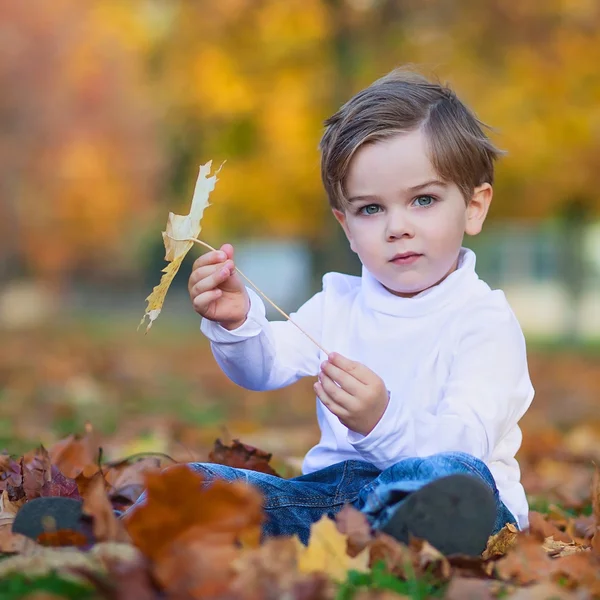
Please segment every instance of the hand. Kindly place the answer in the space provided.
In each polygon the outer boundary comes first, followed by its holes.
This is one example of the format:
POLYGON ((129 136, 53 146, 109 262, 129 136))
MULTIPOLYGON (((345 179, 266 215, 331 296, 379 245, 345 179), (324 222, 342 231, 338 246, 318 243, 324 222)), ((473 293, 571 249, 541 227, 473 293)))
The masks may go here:
POLYGON ((211 251, 199 257, 195 262, 188 283, 188 289, 195 312, 210 320, 217 322, 227 329, 231 330, 240 326, 245 322, 250 306, 250 300, 246 289, 235 269, 233 258, 234 250, 230 244, 224 244, 219 251, 211 251))
POLYGON ((385 412, 389 399, 389 395, 383 380, 371 370, 362 364, 348 359, 337 353, 331 353, 326 361, 322 363, 318 381, 314 386, 315 391, 323 404, 349 429, 365 436, 373 430, 385 412))

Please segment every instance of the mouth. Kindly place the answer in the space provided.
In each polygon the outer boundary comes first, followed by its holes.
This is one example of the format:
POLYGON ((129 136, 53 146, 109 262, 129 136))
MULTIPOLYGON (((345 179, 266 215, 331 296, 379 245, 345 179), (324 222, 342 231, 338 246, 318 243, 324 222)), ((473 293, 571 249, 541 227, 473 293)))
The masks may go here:
POLYGON ((395 255, 390 261, 396 264, 410 264, 423 255, 413 252, 406 252, 399 254, 395 255))

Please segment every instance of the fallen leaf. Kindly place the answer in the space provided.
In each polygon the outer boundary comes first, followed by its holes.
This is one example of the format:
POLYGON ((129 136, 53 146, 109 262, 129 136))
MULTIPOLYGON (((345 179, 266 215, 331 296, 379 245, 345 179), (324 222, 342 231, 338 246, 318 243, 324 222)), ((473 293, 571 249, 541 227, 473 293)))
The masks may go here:
POLYGON ((347 536, 347 553, 352 557, 356 556, 365 548, 366 548, 373 538, 371 527, 364 513, 356 509, 351 504, 345 504, 342 508, 335 516, 335 521, 339 532, 347 536))
POLYGON ((508 523, 497 533, 489 538, 486 548, 481 556, 485 560, 498 558, 504 555, 516 544, 517 536, 519 532, 518 528, 512 524, 508 523))
POLYGON ((83 499, 83 504, 82 511, 93 519, 93 536, 100 542, 131 542, 122 521, 118 520, 115 515, 106 491, 106 484, 102 472, 97 472, 92 479, 83 499))
POLYGON ((241 468, 273 475, 279 477, 278 473, 270 466, 269 462, 273 455, 249 445, 242 443, 235 438, 229 446, 222 443, 220 439, 216 439, 213 448, 209 454, 209 462, 228 466, 236 468, 241 468))
POLYGON ((52 462, 61 472, 67 478, 75 479, 84 469, 90 465, 96 465, 98 458, 98 452, 88 434, 82 436, 78 435, 70 435, 51 446, 48 451, 52 462))
POLYGON ((346 536, 339 532, 334 521, 324 515, 320 520, 312 524, 308 546, 304 546, 298 538, 294 537, 298 553, 298 570, 303 573, 324 572, 334 579, 340 581, 346 579, 347 571, 351 569, 364 572, 369 570, 369 553, 367 548, 355 557, 351 557, 346 553, 347 540, 346 536))
POLYGON ((37 541, 41 546, 58 548, 61 547, 79 547, 83 548, 89 545, 88 538, 80 532, 66 529, 62 529, 57 531, 47 531, 41 534, 37 537, 37 541))
POLYGON ((159 473, 147 473, 146 478, 147 497, 143 505, 124 518, 125 526, 134 543, 148 557, 157 558, 171 542, 184 532, 194 527, 200 535, 203 531, 207 534, 222 533, 233 543, 242 532, 261 526, 263 518, 262 511, 262 498, 256 489, 240 481, 231 483, 220 480, 211 481, 208 487, 203 486, 204 478, 184 463, 169 468, 159 473))
POLYGON ((386 570, 398 577, 405 579, 415 571, 414 556, 409 547, 390 536, 381 532, 377 532, 368 549, 369 553, 369 566, 372 567, 377 563, 383 563, 386 570))
POLYGON ((579 600, 580 596, 576 595, 572 592, 552 582, 543 582, 518 590, 509 596, 509 600, 579 600))
POLYGON ((515 545, 505 556, 495 563, 495 570, 500 579, 507 581, 513 581, 519 585, 526 585, 546 579, 552 574, 554 565, 536 537, 521 533, 518 537, 515 545))
POLYGON ((212 160, 200 167, 191 206, 190 213, 185 216, 169 213, 166 230, 162 235, 166 251, 165 258, 169 263, 163 270, 163 275, 158 285, 154 287, 151 293, 147 298, 147 307, 140 323, 140 327, 148 316, 147 331, 151 328, 152 324, 159 316, 168 290, 185 257, 195 242, 174 241, 173 237, 178 240, 190 238, 197 238, 201 230, 201 220, 205 209, 209 204, 209 196, 215 186, 220 168, 212 177, 207 177, 211 170, 212 160))
POLYGON ((291 537, 268 538, 264 544, 254 550, 242 553, 233 565, 235 577, 228 591, 236 598, 242 598, 246 600, 261 600, 265 598, 318 598, 331 596, 325 596, 327 588, 332 585, 324 573, 299 573, 297 569, 297 545, 291 537))
POLYGON ((489 581, 463 577, 454 577, 450 582, 444 596, 444 600, 493 600, 494 596, 491 594, 489 581))
POLYGON ((548 521, 547 517, 540 513, 535 511, 529 511, 529 530, 532 535, 536 535, 543 539, 551 537, 555 540, 567 543, 572 543, 573 541, 572 537, 562 531, 554 524, 548 521))

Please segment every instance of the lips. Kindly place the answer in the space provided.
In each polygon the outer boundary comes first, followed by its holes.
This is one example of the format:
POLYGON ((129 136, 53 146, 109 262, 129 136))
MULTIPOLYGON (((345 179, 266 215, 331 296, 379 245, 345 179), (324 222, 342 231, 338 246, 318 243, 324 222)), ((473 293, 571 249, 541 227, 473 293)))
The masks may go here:
POLYGON ((406 260, 411 258, 412 257, 417 257, 422 255, 414 252, 406 252, 404 253, 398 254, 394 256, 391 260, 392 262, 398 260, 406 260))

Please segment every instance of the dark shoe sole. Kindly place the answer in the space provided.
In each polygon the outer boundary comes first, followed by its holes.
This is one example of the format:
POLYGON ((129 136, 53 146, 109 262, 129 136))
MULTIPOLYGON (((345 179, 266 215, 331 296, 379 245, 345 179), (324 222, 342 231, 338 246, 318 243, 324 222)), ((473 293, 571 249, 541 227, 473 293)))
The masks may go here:
POLYGON ((24 535, 36 541, 41 534, 50 531, 71 530, 82 534, 91 541, 89 527, 84 523, 82 511, 82 502, 70 498, 60 497, 43 497, 28 501, 18 511, 12 525, 12 532, 24 535))
POLYGON ((496 503, 493 493, 487 485, 474 476, 455 474, 435 480, 409 495, 401 504, 381 531, 404 543, 409 543, 409 536, 424 539, 445 555, 460 554, 471 556, 476 556, 482 553, 493 530, 496 519, 496 503))

